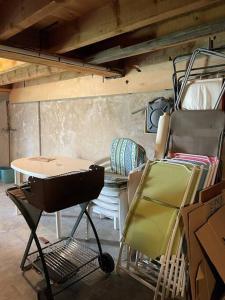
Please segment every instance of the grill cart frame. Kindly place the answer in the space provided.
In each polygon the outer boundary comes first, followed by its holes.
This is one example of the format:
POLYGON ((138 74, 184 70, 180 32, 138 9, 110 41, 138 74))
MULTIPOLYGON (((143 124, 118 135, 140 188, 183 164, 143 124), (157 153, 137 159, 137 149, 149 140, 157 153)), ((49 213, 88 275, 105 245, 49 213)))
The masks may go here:
MULTIPOLYGON (((103 253, 100 241, 95 227, 92 220, 89 215, 87 209, 89 203, 95 196, 99 194, 104 183, 104 168, 92 165, 88 171, 73 173, 42 179, 32 177, 28 179, 28 183, 19 187, 14 186, 7 189, 7 194, 20 211, 31 231, 20 266, 23 275, 32 288, 36 291, 38 300, 54 300, 54 296, 60 293, 73 284, 100 268, 104 273, 111 273, 114 269, 114 261, 110 254, 103 253), (61 196, 66 197, 61 199, 63 207, 66 203, 72 207, 70 188, 74 194, 73 205, 80 205, 81 209, 80 213, 73 227, 69 236, 61 239, 42 248, 36 233, 43 210, 44 209, 38 207, 38 196, 42 197, 40 202, 42 207, 50 201, 51 205, 50 209, 54 212, 54 202, 50 196, 57 194, 57 199, 61 196), (86 215, 91 225, 98 247, 98 251, 94 251, 75 239, 74 236, 84 214, 86 215), (27 274, 30 269, 34 269, 42 275, 43 279, 36 285, 34 285, 27 274), (31 245, 34 240, 37 250, 30 253, 31 245), (77 182, 72 186, 67 185, 72 181, 77 182), (81 192, 85 186, 84 193, 81 192), (90 185, 86 186, 89 181, 90 185), (56 185, 54 189, 54 181, 56 185), (38 185, 38 189, 34 188, 38 185), (33 202, 30 198, 33 197, 33 202), (48 185, 51 187, 49 190, 48 185)), ((57 211, 60 203, 56 203, 57 211)))

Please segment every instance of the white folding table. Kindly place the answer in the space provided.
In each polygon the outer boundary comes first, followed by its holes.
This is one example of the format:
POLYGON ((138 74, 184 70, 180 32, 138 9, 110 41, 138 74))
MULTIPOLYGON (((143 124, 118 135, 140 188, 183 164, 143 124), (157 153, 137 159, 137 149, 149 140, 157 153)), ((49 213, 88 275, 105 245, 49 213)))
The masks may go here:
MULTIPOLYGON (((23 175, 33 176, 39 178, 46 178, 51 176, 55 176, 75 171, 79 171, 88 170, 90 165, 94 163, 87 160, 79 159, 75 159, 67 157, 58 157, 60 156, 53 157, 49 157, 39 156, 37 157, 30 157, 22 158, 15 160, 11 162, 11 166, 15 172, 15 183, 20 185, 23 181, 23 175)), ((55 213, 56 217, 56 232, 57 238, 61 238, 61 215, 60 211, 55 213)))

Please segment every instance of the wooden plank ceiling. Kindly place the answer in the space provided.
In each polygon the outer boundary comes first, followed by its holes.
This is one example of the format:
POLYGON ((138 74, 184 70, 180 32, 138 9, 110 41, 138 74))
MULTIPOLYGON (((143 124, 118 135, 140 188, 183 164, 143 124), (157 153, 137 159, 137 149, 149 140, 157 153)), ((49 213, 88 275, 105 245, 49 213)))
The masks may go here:
POLYGON ((0 60, 0 86, 7 85, 17 82, 31 80, 42 77, 48 77, 57 73, 68 72, 78 76, 91 74, 106 77, 115 77, 124 75, 123 67, 128 57, 134 56, 193 41, 201 37, 212 36, 225 31, 225 0, 141 0, 137 1, 129 0, 37 0, 33 1, 27 0, 11 0, 9 1, 0 1, 0 57, 15 60, 26 62, 26 64, 21 64, 2 60, 3 68, 0 60))

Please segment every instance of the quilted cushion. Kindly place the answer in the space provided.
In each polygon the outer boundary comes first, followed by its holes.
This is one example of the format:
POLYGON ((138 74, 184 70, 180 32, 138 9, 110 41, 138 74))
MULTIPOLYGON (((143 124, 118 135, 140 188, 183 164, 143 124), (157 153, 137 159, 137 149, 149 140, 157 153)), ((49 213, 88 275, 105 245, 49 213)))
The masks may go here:
POLYGON ((113 140, 111 147, 111 167, 112 171, 118 174, 125 175, 127 176, 131 170, 139 166, 145 162, 145 152, 144 148, 136 143, 132 140, 127 138, 117 138, 113 140))

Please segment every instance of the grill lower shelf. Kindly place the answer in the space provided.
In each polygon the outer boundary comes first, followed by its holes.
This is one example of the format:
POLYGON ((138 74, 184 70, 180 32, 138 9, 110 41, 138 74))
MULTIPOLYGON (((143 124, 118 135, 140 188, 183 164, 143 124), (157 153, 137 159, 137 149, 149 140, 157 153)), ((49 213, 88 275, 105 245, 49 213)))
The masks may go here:
MULTIPOLYGON (((98 258, 99 254, 87 247, 80 242, 72 238, 67 238, 50 245, 42 249, 44 257, 51 281, 58 284, 63 283, 69 279, 73 277, 78 280, 84 277, 99 268, 98 258)), ((43 269, 40 257, 39 258, 38 252, 34 252, 29 254, 27 258, 28 261, 34 268, 43 273, 43 269)))

